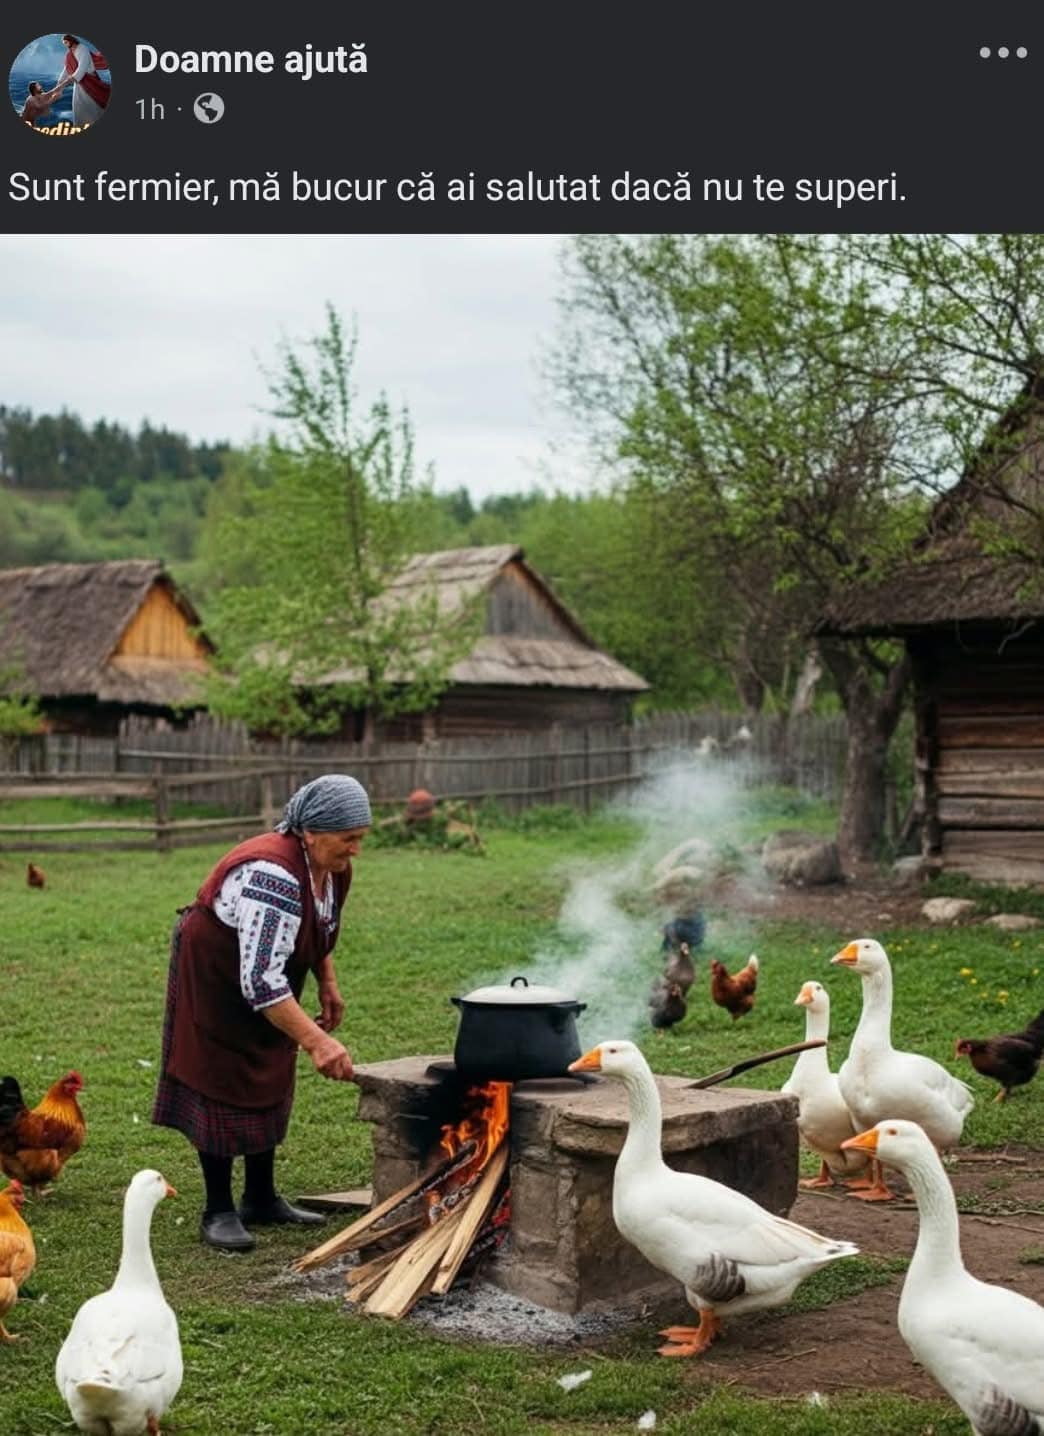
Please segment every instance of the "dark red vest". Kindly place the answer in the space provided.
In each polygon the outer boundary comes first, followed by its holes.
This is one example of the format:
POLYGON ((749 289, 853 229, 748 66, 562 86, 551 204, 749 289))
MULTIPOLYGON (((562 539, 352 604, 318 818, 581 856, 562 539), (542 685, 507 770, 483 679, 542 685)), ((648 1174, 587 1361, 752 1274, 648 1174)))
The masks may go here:
POLYGON ((178 940, 177 989, 171 1046, 166 1066, 166 1074, 210 1098, 241 1108, 267 1108, 281 1101, 293 1085, 297 1044, 249 1006, 241 993, 238 933, 219 919, 212 906, 230 869, 249 861, 270 860, 290 871, 299 883, 302 906, 301 925, 284 973, 295 998, 300 998, 306 976, 335 946, 342 908, 351 880, 351 872, 333 875, 336 908, 334 926, 326 933, 317 918, 306 858, 300 839, 292 834, 268 833, 241 843, 221 859, 201 886, 195 902, 181 915, 178 940))

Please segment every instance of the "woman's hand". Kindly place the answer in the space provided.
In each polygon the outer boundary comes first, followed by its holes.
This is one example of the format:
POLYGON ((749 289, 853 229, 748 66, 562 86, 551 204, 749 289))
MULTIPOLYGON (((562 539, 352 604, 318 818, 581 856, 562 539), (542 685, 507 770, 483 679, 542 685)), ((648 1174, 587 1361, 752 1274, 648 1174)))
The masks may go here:
POLYGON ((331 1033, 339 1027, 344 1017, 345 1005, 335 978, 331 975, 319 978, 318 991, 321 1011, 316 1018, 317 1025, 327 1033, 331 1033))
POLYGON ((309 1048, 309 1055, 317 1071, 323 1076, 332 1080, 349 1081, 353 1079, 354 1070, 350 1054, 340 1041, 328 1035, 324 1037, 309 1048))

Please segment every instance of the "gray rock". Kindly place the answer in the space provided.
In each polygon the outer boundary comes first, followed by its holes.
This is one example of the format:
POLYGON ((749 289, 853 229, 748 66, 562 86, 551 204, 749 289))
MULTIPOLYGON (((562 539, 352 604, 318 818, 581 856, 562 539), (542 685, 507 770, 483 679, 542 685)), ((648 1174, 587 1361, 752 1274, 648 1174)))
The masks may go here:
POLYGON ((675 869, 684 868, 706 869, 714 863, 714 849, 712 844, 704 838, 695 836, 684 840, 657 861, 653 870, 654 879, 661 879, 675 869))
POLYGON ((970 917, 975 911, 977 905, 974 900, 944 897, 928 899, 921 909, 922 916, 934 924, 954 924, 970 917))
POLYGON ((766 871, 775 881, 792 886, 814 886, 840 882, 843 876, 839 850, 836 841, 823 838, 819 835, 795 830, 781 830, 769 836, 762 849, 762 863, 766 871))
POLYGON ((904 887, 916 887, 925 879, 929 871, 928 865, 922 855, 912 855, 899 858, 892 864, 892 873, 896 883, 904 887))
POLYGON ((1015 914, 1001 913, 986 919, 986 924, 994 927, 1002 931, 1015 933, 1033 930, 1042 927, 1041 919, 1028 914, 1015 914))
POLYGON ((663 906, 679 912, 704 901, 709 874, 703 869, 687 865, 674 868, 658 879, 653 890, 656 901, 663 906))

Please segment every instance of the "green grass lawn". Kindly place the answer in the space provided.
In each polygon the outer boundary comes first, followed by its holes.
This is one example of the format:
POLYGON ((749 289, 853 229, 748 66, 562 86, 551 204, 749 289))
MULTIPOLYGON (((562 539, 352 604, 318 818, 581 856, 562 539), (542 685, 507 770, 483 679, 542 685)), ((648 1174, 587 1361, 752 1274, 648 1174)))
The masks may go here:
MULTIPOLYGON (((118 1255, 121 1193, 135 1169, 158 1166, 183 1195, 157 1211, 153 1238, 158 1270, 181 1323, 187 1374, 169 1424, 172 1431, 229 1436, 376 1436, 380 1433, 553 1433, 558 1436, 633 1430, 639 1414, 654 1408, 659 1432, 864 1436, 957 1436, 968 1428, 953 1407, 882 1396, 833 1401, 826 1410, 797 1401, 761 1402, 730 1390, 709 1390, 697 1364, 657 1361, 645 1329, 594 1352, 467 1346, 437 1340, 410 1325, 347 1317, 339 1302, 290 1302, 270 1280, 314 1241, 298 1232, 267 1232, 249 1257, 227 1257, 202 1248, 197 1237, 200 1186, 193 1152, 178 1134, 150 1126, 171 921, 224 848, 217 846, 168 853, 51 854, 41 858, 49 883, 42 892, 26 887, 24 856, 0 853, 0 1071, 17 1073, 31 1102, 71 1066, 83 1072, 90 1136, 51 1197, 29 1207, 40 1259, 30 1290, 8 1321, 26 1340, 0 1350, 0 1434, 37 1436, 71 1429, 52 1377, 54 1356, 79 1303, 112 1280, 118 1255), (590 1364, 595 1378, 573 1393, 563 1392, 554 1378, 590 1364)), ((617 866, 636 836, 621 819, 524 823, 485 830, 488 852, 479 857, 388 849, 363 853, 337 959, 349 1010, 344 1036, 359 1062, 452 1047, 457 1017, 448 996, 531 965, 534 954, 557 950, 556 917, 571 873, 617 866)), ((662 1040, 643 1029, 646 989, 657 960, 656 918, 636 904, 627 913, 636 937, 632 965, 615 961, 614 1002, 630 990, 634 1027, 657 1070, 697 1075, 804 1035, 801 1012, 791 1004, 803 979, 816 976, 831 987, 838 1035, 848 1038, 858 1013, 859 981, 826 962, 850 932, 712 921, 708 948, 741 962, 754 944, 763 960, 757 1008, 738 1025, 704 998, 701 975, 685 1023, 662 1040)), ((1044 938, 977 930, 882 932, 897 973, 896 1039, 951 1065, 954 1036, 1010 1030, 1040 1006, 1044 938)), ((294 1119, 276 1171, 286 1193, 364 1184, 369 1176, 370 1128, 355 1121, 356 1088, 322 1081, 302 1060, 294 1119)), ((1044 1145, 1044 1094, 1032 1087, 1002 1108, 990 1103, 994 1088, 972 1075, 979 1100, 965 1138, 977 1146, 1013 1140, 1044 1145)), ((804 1299, 826 1302, 898 1273, 870 1264, 834 1289, 804 1299)), ((778 1086, 788 1074, 787 1063, 747 1074, 751 1086, 778 1086)), ((585 1039, 629 1035, 586 1028, 585 1039)))

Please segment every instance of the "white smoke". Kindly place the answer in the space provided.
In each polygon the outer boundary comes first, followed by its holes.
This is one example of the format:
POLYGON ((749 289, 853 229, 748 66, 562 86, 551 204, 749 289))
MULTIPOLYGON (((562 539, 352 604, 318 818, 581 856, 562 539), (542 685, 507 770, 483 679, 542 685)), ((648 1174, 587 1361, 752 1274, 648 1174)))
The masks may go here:
MULTIPOLYGON (((636 840, 626 853, 607 861, 572 866, 554 937, 536 955, 527 975, 531 982, 551 985, 588 1004, 578 1023, 586 1045, 610 1037, 643 1038, 650 1030, 647 1002, 651 984, 663 967, 662 926, 684 906, 656 894, 657 881, 680 864, 691 871, 694 855, 701 868, 699 909, 714 908, 714 893, 727 883, 733 908, 744 891, 767 887, 754 852, 744 850, 744 825, 752 810, 751 788, 758 777, 751 761, 683 751, 664 756, 654 773, 613 806, 636 824, 636 840)), ((714 910, 708 920, 708 942, 717 954, 745 961, 749 946, 749 924, 732 916, 724 918, 714 910)), ((696 952, 697 976, 691 997, 701 994, 706 983, 706 961, 696 952)))

